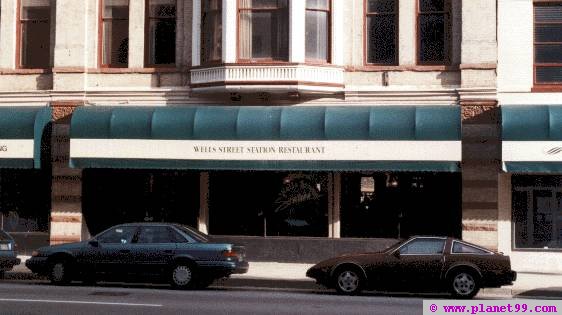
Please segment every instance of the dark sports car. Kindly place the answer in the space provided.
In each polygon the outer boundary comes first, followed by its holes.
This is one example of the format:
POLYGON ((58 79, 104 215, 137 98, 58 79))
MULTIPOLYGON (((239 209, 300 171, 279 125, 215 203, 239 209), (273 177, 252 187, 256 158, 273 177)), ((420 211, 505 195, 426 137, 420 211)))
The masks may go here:
POLYGON ((210 242, 206 235, 189 227, 175 224, 155 223, 132 223, 114 226, 88 241, 43 247, 38 249, 26 262, 26 266, 33 272, 48 276, 53 284, 65 284, 74 279, 80 279, 91 283, 101 278, 111 281, 136 281, 140 279, 154 279, 167 281, 177 288, 202 288, 211 284, 215 279, 229 276, 234 273, 245 273, 248 269, 248 263, 245 259, 245 247, 210 242))
POLYGON ((330 288, 335 288, 339 293, 351 295, 359 293, 363 290, 377 290, 430 289, 438 291, 447 291, 457 298, 473 298, 482 287, 498 287, 511 284, 516 280, 516 272, 511 270, 510 260, 508 256, 454 238, 438 237, 426 237, 418 236, 399 243, 381 252, 345 255, 323 261, 310 268, 307 272, 307 276, 314 279, 319 283, 330 288))

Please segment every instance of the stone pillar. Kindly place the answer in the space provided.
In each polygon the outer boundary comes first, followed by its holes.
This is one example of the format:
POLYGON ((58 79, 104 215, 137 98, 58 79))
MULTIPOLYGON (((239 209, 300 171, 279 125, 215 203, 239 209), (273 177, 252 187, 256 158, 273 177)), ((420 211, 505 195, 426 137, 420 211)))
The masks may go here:
POLYGON ((238 36, 237 31, 238 27, 237 14, 237 1, 223 0, 222 3, 222 49, 222 57, 224 63, 235 63, 237 60, 238 36))
MULTIPOLYGON (((201 0, 193 0, 192 12, 197 12, 200 14, 194 14, 192 18, 192 55, 191 53, 192 66, 196 67, 201 64, 200 58, 201 42, 201 0)), ((222 16, 224 26, 225 14, 224 4, 228 0, 223 0, 223 9, 222 16)), ((223 36, 223 57, 224 55, 224 44, 225 40, 223 36)))
POLYGON ((200 197, 198 223, 198 230, 204 233, 208 233, 209 229, 208 224, 209 226, 209 209, 208 205, 209 193, 209 172, 200 172, 200 197))
POLYGON ((14 69, 16 66, 16 20, 17 22, 16 14, 17 0, 1 0, 0 17, 0 68, 9 69, 14 69))
POLYGON ((400 0, 398 5, 399 25, 398 29, 399 31, 399 50, 398 48, 399 56, 399 65, 412 65, 416 64, 415 48, 417 40, 416 37, 416 0, 400 0))
POLYGON ((143 68, 145 64, 144 60, 145 56, 145 0, 137 0, 133 1, 129 1, 129 47, 128 68, 143 68))
POLYGON ((462 108, 462 237, 466 240, 493 249, 498 249, 498 175, 500 171, 501 152, 500 119, 499 109, 494 101, 486 102, 472 102, 467 101, 461 102, 462 108))
POLYGON ((89 238, 89 233, 86 227, 82 214, 82 169, 69 168, 70 134, 70 118, 74 110, 77 106, 82 105, 82 101, 70 101, 66 102, 52 102, 53 114, 53 123, 51 147, 52 157, 52 199, 50 227, 50 244, 56 244, 79 241, 89 238))
MULTIPOLYGON (((344 66, 344 51, 346 44, 346 38, 345 34, 349 29, 349 25, 345 23, 345 7, 347 3, 346 0, 336 0, 332 2, 332 22, 331 29, 332 27, 331 38, 331 62, 333 65, 344 66)), ((347 43, 351 43, 350 39, 347 43)))
POLYGON ((306 1, 290 1, 289 4, 289 51, 289 62, 296 63, 305 63, 305 17, 306 1))

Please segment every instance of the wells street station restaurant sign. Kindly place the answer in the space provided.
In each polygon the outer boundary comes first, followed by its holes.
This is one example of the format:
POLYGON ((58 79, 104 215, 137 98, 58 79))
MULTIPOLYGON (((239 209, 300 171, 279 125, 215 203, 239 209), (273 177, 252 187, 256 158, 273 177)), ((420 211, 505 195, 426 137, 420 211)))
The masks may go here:
POLYGON ((34 154, 34 139, 19 139, 17 140, 0 140, 0 158, 18 158, 16 159, 22 158, 29 159, 33 158, 34 154))
POLYGON ((229 160, 250 161, 254 160, 285 161, 304 161, 308 160, 321 161, 461 161, 461 141, 321 141, 272 141, 198 140, 157 140, 135 139, 71 139, 71 157, 76 158, 102 158, 135 159, 216 160, 229 160))

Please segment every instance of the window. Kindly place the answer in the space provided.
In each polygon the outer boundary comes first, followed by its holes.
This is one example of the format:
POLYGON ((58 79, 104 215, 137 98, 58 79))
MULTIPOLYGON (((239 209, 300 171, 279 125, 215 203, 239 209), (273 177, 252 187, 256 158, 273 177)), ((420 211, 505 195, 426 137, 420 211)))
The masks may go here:
POLYGON ((453 247, 452 252, 454 253, 475 254, 487 254, 491 252, 489 252, 464 243, 458 242, 454 241, 456 242, 453 242, 453 247))
POLYGON ((534 62, 535 84, 562 84, 562 3, 549 3, 547 4, 535 4, 534 11, 534 62))
POLYGON ((120 226, 122 227, 117 227, 103 233, 96 238, 100 243, 111 244, 126 244, 130 243, 133 237, 136 227, 130 226, 120 226))
POLYGON ((394 65, 398 64, 397 37, 398 39, 398 20, 397 7, 398 1, 392 0, 368 0, 366 11, 366 60, 367 64, 394 65))
POLYGON ((19 28, 20 36, 20 43, 18 63, 21 68, 49 68, 50 64, 51 40, 50 36, 51 16, 51 5, 50 0, 21 0, 20 5, 20 14, 19 12, 20 24, 19 28))
POLYGON ((288 0, 239 0, 239 60, 263 60, 288 61, 289 33, 289 25, 288 0))
POLYGON ((138 237, 137 243, 145 244, 164 243, 174 243, 178 242, 178 238, 182 236, 176 236, 177 232, 173 231, 169 228, 164 226, 149 226, 145 227, 141 227, 140 233, 138 237))
POLYGON ((222 58, 222 0, 207 0, 202 2, 201 25, 201 63, 204 64, 212 62, 220 62, 222 58))
POLYGON ((330 26, 330 4, 329 0, 306 0, 306 27, 305 25, 306 42, 305 46, 306 52, 306 59, 321 62, 329 62, 329 57, 330 40, 329 38, 330 34, 329 30, 330 26))
POLYGON ((450 18, 451 0, 419 0, 418 7, 418 64, 449 64, 450 40, 451 27, 450 18))
POLYGON ((152 66, 175 65, 176 49, 176 0, 147 0, 147 25, 149 33, 147 37, 148 42, 146 45, 148 51, 147 54, 148 59, 147 64, 152 66))
POLYGON ((128 19, 129 11, 129 5, 128 0, 102 0, 101 30, 102 36, 102 41, 101 45, 102 51, 101 55, 102 57, 101 63, 102 67, 127 67, 128 63, 128 43, 129 23, 128 19))
POLYGON ((425 239, 416 239, 411 241, 405 245, 400 248, 400 254, 410 254, 429 255, 442 254, 444 247, 445 243, 445 239, 431 238, 425 239))

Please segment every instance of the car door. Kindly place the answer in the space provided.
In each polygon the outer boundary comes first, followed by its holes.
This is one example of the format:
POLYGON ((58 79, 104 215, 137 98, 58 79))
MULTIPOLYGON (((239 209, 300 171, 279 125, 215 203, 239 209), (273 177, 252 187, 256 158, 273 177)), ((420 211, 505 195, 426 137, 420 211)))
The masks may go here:
POLYGON ((133 241, 131 247, 134 264, 132 271, 138 274, 162 274, 171 263, 176 251, 176 239, 175 232, 170 227, 163 225, 148 225, 140 227, 137 235, 133 241))
POLYGON ((396 261, 393 273, 396 279, 400 284, 412 287, 437 288, 440 284, 441 275, 444 268, 444 251, 446 243, 446 238, 431 237, 425 238, 415 238, 398 248, 394 255, 396 261))
POLYGON ((103 232, 94 238, 89 243, 79 255, 80 264, 92 271, 105 274, 118 274, 122 275, 127 273, 130 268, 131 258, 131 242, 138 227, 126 225, 128 226, 117 226, 103 232))

